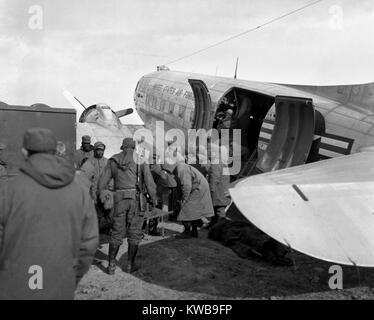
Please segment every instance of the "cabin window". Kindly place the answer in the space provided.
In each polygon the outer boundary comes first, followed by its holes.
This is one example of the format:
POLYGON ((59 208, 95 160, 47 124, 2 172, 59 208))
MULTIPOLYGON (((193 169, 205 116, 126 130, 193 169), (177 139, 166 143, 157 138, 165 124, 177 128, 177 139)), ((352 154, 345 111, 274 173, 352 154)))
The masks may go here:
POLYGON ((160 111, 164 111, 165 109, 165 101, 163 98, 161 101, 160 107, 160 111))
POLYGON ((184 106, 179 106, 179 117, 183 119, 185 117, 185 113, 186 107, 184 106))
POLYGON ((195 117, 195 113, 193 108, 190 112, 190 117, 189 121, 192 123, 193 123, 195 117))
POLYGON ((156 96, 154 99, 154 108, 157 110, 159 110, 159 100, 156 96))
POLYGON ((180 106, 176 104, 174 107, 173 113, 177 118, 179 113, 179 111, 178 113, 179 107, 180 106))
POLYGON ((169 108, 168 113, 173 114, 174 109, 175 105, 175 103, 169 103, 169 108))
POLYGON ((155 109, 157 100, 155 96, 152 96, 152 108, 155 109))
POLYGON ((146 95, 145 105, 149 105, 149 95, 146 95))

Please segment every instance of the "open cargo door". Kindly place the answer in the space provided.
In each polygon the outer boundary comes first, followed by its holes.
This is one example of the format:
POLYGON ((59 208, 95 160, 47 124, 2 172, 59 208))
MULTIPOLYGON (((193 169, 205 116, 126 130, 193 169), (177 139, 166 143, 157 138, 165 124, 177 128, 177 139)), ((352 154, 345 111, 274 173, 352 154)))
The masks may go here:
POLYGON ((258 160, 257 167, 261 172, 266 172, 285 168, 305 163, 310 150, 314 135, 315 114, 312 99, 281 96, 275 97, 275 122, 274 127, 269 144, 258 160))
POLYGON ((208 88, 205 83, 201 80, 193 79, 188 79, 189 83, 193 91, 195 103, 194 115, 192 128, 199 129, 203 128, 208 130, 209 120, 209 115, 211 111, 212 105, 211 99, 208 88))

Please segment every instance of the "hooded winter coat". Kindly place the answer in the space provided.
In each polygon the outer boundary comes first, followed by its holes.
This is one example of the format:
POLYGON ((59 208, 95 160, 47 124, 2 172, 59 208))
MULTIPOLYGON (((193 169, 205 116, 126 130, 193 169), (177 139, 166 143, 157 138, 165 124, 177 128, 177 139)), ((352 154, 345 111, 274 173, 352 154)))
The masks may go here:
POLYGON ((93 148, 94 148, 91 144, 90 149, 90 151, 84 151, 82 147, 75 152, 74 157, 74 164, 76 168, 76 169, 80 169, 80 168, 82 165, 83 160, 86 158, 92 158, 94 155, 93 148))
POLYGON ((204 176, 195 168, 181 161, 174 165, 163 165, 164 169, 174 173, 179 187, 181 191, 182 203, 180 212, 178 218, 179 221, 191 221, 200 219, 203 217, 211 217, 214 215, 214 211, 208 183, 204 176))
POLYGON ((95 210, 87 189, 74 178, 75 172, 74 168, 64 159, 53 155, 42 153, 38 153, 29 157, 19 175, 2 183, 0 187, 0 299, 72 299, 78 282, 87 271, 91 263, 98 244, 98 228, 95 210))
POLYGON ((208 179, 211 195, 213 206, 227 206, 230 202, 229 198, 226 195, 230 181, 228 175, 223 175, 223 168, 224 168, 223 164, 210 164, 208 167, 208 179))
POLYGON ((99 159, 100 158, 91 157, 93 158, 90 158, 82 165, 80 169, 88 175, 92 181, 91 190, 90 189, 91 196, 94 200, 96 204, 99 198, 98 189, 98 182, 107 164, 108 160, 107 158, 103 157, 99 159))

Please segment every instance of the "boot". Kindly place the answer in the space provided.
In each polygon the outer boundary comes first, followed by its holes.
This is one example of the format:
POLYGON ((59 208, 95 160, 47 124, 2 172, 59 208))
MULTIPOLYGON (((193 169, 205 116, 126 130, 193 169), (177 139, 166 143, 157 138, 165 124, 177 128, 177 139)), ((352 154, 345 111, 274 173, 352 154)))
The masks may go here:
POLYGON ((161 236, 161 232, 160 234, 157 230, 158 220, 158 218, 154 218, 149 221, 149 235, 156 236, 161 236))
POLYGON ((140 267, 136 264, 135 263, 135 259, 138 249, 138 245, 134 244, 128 244, 128 262, 126 268, 126 272, 128 273, 132 273, 138 270, 139 268, 140 267))
POLYGON ((192 224, 192 228, 191 233, 192 237, 197 238, 198 238, 198 231, 197 229, 200 222, 201 221, 193 221, 192 224))
POLYGON ((180 239, 187 239, 192 238, 191 225, 189 222, 182 221, 182 222, 184 226, 184 231, 180 234, 176 236, 175 237, 175 238, 180 239))
POLYGON ((210 223, 208 224, 207 229, 209 229, 213 227, 218 221, 218 219, 219 219, 217 215, 214 215, 211 219, 210 223))
POLYGON ((103 217, 100 219, 99 226, 100 234, 104 234, 109 235, 112 227, 112 221, 111 221, 109 216, 105 216, 107 217, 103 217))
POLYGON ((113 275, 115 273, 116 265, 116 257, 118 253, 120 247, 119 245, 111 244, 109 245, 108 264, 107 272, 109 275, 113 275))

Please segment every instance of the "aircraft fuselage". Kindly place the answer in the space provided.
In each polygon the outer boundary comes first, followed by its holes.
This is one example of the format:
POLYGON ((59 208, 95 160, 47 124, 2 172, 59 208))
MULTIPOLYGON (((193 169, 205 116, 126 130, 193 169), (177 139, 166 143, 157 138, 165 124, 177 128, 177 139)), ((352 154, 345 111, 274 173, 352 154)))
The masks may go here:
POLYGON ((156 121, 164 121, 165 130, 176 128, 184 130, 187 134, 188 129, 210 129, 214 126, 215 114, 224 101, 232 101, 235 105, 236 124, 233 128, 242 130, 241 143, 245 154, 243 158, 248 159, 255 150, 259 151, 257 165, 261 172, 265 172, 305 163, 349 154, 374 145, 374 84, 347 86, 331 86, 325 87, 285 85, 258 82, 171 71, 159 71, 143 76, 138 83, 134 94, 135 106, 146 127, 154 130, 156 121))

